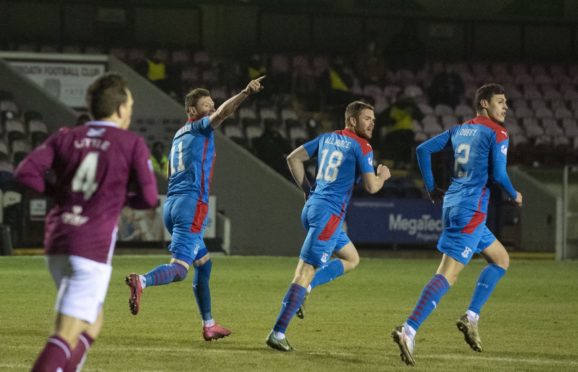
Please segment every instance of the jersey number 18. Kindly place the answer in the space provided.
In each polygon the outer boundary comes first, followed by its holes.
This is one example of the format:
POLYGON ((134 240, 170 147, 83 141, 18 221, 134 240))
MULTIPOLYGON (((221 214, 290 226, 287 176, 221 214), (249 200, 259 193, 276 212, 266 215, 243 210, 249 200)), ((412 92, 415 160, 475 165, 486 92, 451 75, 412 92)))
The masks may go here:
POLYGON ((339 171, 339 167, 343 160, 343 152, 336 150, 331 153, 327 159, 328 150, 326 149, 322 151, 321 160, 319 164, 319 168, 316 180, 323 180, 326 182, 332 182, 336 180, 339 171))

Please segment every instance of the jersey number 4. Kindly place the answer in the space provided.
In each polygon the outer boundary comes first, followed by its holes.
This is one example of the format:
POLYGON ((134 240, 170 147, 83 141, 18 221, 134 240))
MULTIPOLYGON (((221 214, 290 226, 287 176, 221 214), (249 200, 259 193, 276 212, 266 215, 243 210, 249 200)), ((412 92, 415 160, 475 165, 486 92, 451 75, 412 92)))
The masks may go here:
POLYGON ((335 181, 338 175, 339 171, 339 167, 342 163, 343 159, 343 153, 337 150, 332 152, 327 158, 328 150, 326 149, 322 151, 321 160, 319 164, 319 168, 316 180, 323 180, 326 182, 331 182, 335 181))
POLYGON ((84 200, 89 200, 98 187, 98 183, 95 181, 99 154, 98 152, 89 152, 84 158, 77 169, 72 180, 72 192, 82 192, 84 195, 84 200))

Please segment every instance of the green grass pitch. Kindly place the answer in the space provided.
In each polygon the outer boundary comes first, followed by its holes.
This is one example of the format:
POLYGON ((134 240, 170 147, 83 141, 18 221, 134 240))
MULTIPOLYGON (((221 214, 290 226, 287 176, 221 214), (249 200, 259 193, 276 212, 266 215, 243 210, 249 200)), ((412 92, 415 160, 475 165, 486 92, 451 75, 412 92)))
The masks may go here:
MULTIPOLYGON (((292 353, 281 353, 268 348, 264 341, 278 314, 281 300, 292 277, 297 258, 249 257, 215 257, 211 284, 214 316, 222 324, 232 329, 232 336, 212 343, 202 341, 200 321, 191 287, 192 273, 185 281, 145 290, 139 316, 132 316, 127 308, 128 289, 122 280, 131 270, 141 273, 168 261, 168 256, 117 256, 105 308, 105 323, 100 337, 92 347, 84 371, 380 371, 410 369, 400 362, 398 348, 391 340, 390 333, 393 327, 403 322, 413 307, 423 286, 431 277, 438 265, 438 260, 363 259, 357 270, 327 285, 315 289, 308 301, 305 321, 294 318, 288 330, 288 336, 296 351, 292 353)), ((484 263, 476 259, 463 272, 458 282, 445 297, 417 335, 415 355, 417 363, 416 371, 578 371, 578 262, 525 261, 513 260, 509 271, 482 312, 480 330, 485 348, 483 354, 471 351, 456 328, 455 320, 466 310, 475 281, 484 263)), ((0 371, 28 371, 51 331, 54 315, 53 308, 56 292, 41 257, 0 257, 0 371)))

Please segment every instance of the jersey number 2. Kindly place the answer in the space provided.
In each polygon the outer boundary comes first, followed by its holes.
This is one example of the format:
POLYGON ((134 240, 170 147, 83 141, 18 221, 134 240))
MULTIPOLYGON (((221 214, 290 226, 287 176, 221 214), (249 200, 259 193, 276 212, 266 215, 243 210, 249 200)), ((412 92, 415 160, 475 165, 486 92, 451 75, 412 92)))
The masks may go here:
POLYGON ((470 152, 470 148, 471 148, 470 144, 463 143, 459 144, 456 150, 455 163, 454 162, 455 177, 460 178, 467 176, 467 172, 462 168, 467 164, 469 160, 470 152))
POLYGON ((332 182, 336 180, 339 171, 339 167, 343 160, 343 153, 340 151, 334 151, 330 154, 328 160, 327 158, 328 150, 326 149, 322 151, 322 155, 318 173, 316 179, 321 179, 327 182, 332 182))
POLYGON ((98 183, 95 181, 99 154, 98 152, 89 152, 84 158, 77 169, 72 181, 72 192, 83 192, 84 196, 84 200, 89 200, 98 187, 98 183))

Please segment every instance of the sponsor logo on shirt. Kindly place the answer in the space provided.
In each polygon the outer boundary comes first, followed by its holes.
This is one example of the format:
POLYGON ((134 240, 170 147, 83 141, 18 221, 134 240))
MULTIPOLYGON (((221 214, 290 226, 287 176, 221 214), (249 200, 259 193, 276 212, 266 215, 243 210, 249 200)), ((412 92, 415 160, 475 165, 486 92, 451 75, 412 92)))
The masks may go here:
POLYGON ((506 145, 502 145, 500 151, 505 155, 503 156, 507 156, 507 153, 508 149, 506 145))
POLYGON ((82 211, 82 207, 80 206, 73 206, 72 209, 72 213, 68 212, 63 213, 61 217, 62 218, 62 222, 69 225, 78 226, 84 225, 89 219, 88 217, 81 215, 82 211))

